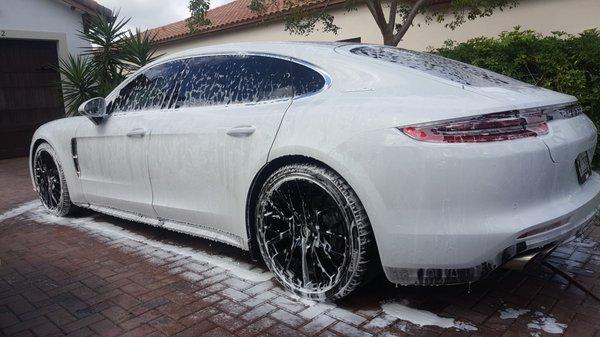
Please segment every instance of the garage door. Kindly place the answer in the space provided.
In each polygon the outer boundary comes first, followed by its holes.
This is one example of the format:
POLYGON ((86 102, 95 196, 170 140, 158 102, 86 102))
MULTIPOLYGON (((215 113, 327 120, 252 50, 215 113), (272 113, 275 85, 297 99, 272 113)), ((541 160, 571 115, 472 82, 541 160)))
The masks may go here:
POLYGON ((63 116, 64 111, 59 90, 55 84, 60 78, 58 72, 52 69, 52 65, 56 66, 58 62, 56 41, 44 41, 22 40, 0 39, 0 159, 22 156, 28 155, 29 145, 33 133, 37 127, 46 122, 63 116))

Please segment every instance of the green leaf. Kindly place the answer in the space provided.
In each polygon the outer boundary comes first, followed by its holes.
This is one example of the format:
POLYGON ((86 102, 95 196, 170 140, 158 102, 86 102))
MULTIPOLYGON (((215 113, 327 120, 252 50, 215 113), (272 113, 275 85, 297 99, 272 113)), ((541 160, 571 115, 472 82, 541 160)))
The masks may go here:
POLYGON ((190 32, 194 32, 198 30, 200 26, 210 25, 211 21, 206 17, 206 15, 210 7, 210 0, 190 0, 188 7, 191 15, 186 21, 186 23, 190 32))
POLYGON ((98 80, 99 74, 99 69, 89 57, 83 56, 76 57, 69 55, 67 59, 61 59, 57 69, 61 75, 62 79, 57 85, 62 86, 63 95, 68 116, 75 115, 80 104, 91 98, 99 96, 99 84, 98 80))
POLYGON ((107 96, 118 85, 124 80, 127 75, 161 56, 156 54, 156 47, 153 42, 155 35, 135 29, 135 33, 125 29, 130 19, 118 19, 119 12, 115 17, 109 18, 98 15, 91 17, 87 29, 79 32, 79 36, 89 42, 91 46, 84 50, 83 56, 77 57, 70 55, 65 59, 61 59, 57 68, 61 75, 61 85, 68 115, 76 114, 78 106, 83 102, 91 98, 99 96, 107 96))
POLYGON ((126 66, 129 71, 134 71, 145 65, 150 63, 165 54, 156 55, 157 50, 153 42, 156 34, 152 34, 147 31, 142 32, 137 28, 135 34, 130 31, 126 39, 124 39, 121 45, 121 55, 120 59, 126 63, 126 66))

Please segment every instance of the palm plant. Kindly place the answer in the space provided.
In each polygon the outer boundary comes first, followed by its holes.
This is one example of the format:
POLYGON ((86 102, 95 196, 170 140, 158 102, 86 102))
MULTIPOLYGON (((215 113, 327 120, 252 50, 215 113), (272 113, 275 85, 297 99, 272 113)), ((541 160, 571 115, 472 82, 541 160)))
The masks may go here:
POLYGON ((71 55, 66 59, 60 61, 58 69, 61 75, 61 81, 67 116, 76 115, 78 106, 88 99, 99 96, 105 96, 109 93, 121 82, 125 79, 126 75, 153 61, 161 55, 156 55, 156 48, 153 43, 155 35, 135 29, 135 34, 125 28, 130 19, 118 19, 118 12, 115 17, 110 18, 100 15, 96 15, 90 19, 88 29, 79 32, 79 37, 90 42, 90 47, 85 49, 83 55, 75 57, 71 55))
POLYGON ((156 33, 151 35, 148 31, 142 32, 137 28, 134 35, 130 30, 126 39, 124 39, 122 47, 122 60, 129 63, 134 69, 137 67, 141 67, 153 61, 163 55, 156 55, 156 50, 153 43, 156 33))
POLYGON ((84 53, 91 56, 93 61, 99 68, 104 70, 98 73, 101 89, 106 89, 112 86, 113 83, 118 85, 124 78, 123 69, 121 59, 122 48, 119 46, 126 37, 127 32, 125 28, 130 19, 107 18, 101 15, 97 15, 90 18, 89 28, 79 32, 79 37, 90 42, 90 47, 86 48, 84 53))
POLYGON ((62 80, 57 84, 62 85, 67 117, 75 114, 79 105, 90 98, 95 97, 99 95, 98 75, 98 69, 96 65, 89 57, 75 56, 69 55, 67 59, 61 59, 57 70, 62 74, 62 80))

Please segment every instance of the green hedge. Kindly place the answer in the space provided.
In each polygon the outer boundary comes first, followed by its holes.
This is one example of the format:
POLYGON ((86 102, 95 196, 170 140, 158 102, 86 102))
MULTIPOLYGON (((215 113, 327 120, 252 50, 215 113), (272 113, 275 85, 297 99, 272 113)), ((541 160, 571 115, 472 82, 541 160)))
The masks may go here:
MULTIPOLYGON (((481 37, 472 39, 463 43, 457 43, 453 41, 447 41, 444 47, 434 50, 434 52, 446 57, 495 71, 520 80, 529 83, 576 96, 582 104, 585 113, 600 127, 600 30, 596 29, 587 30, 575 36, 561 32, 554 32, 549 36, 545 36, 530 30, 525 30, 515 27, 514 31, 504 32, 500 36, 493 38, 481 37)), ((598 151, 593 164, 596 168, 600 167, 600 154, 598 151)))

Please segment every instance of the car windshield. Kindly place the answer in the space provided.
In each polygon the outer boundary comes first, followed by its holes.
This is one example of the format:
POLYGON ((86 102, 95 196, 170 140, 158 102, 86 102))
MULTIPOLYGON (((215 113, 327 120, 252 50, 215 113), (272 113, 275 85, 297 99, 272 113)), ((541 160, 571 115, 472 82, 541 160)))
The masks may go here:
POLYGON ((424 72, 445 79, 466 85, 481 87, 500 86, 508 86, 523 85, 523 83, 506 76, 460 62, 452 60, 432 54, 412 51, 398 48, 375 46, 362 46, 349 50, 353 54, 365 56, 397 64, 424 72))

